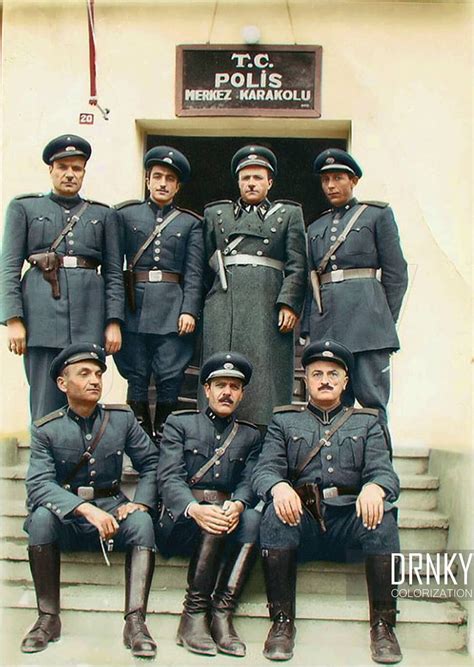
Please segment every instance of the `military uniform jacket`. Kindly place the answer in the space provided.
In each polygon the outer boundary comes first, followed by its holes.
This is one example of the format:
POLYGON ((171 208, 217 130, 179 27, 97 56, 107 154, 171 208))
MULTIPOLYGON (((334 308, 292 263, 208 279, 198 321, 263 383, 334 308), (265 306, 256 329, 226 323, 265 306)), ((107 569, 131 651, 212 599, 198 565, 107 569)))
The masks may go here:
MULTIPOLYGON (((125 330, 136 333, 165 334, 178 331, 178 319, 181 314, 186 313, 198 318, 202 305, 204 248, 201 219, 193 213, 183 210, 157 237, 142 255, 135 267, 135 271, 149 271, 155 269, 181 274, 182 278, 181 283, 159 282, 137 282, 135 288, 137 312, 133 313, 126 307, 125 322, 125 330)), ((160 209, 149 199, 144 202, 134 202, 117 206, 123 241, 122 250, 129 264, 158 223, 162 222, 175 209, 171 206, 160 209)))
MULTIPOLYGON (((288 409, 278 408, 268 429, 261 454, 253 474, 253 488, 260 498, 270 502, 272 486, 284 480, 297 487, 306 483, 318 483, 321 489, 333 487, 355 487, 360 491, 365 484, 371 482, 383 487, 386 493, 385 506, 388 510, 399 495, 399 479, 392 466, 382 431, 376 416, 362 412, 354 414, 345 422, 301 473, 300 477, 295 481, 296 471, 309 452, 327 433, 334 421, 340 418, 341 412, 332 411, 325 424, 307 408, 296 408, 289 405, 288 409)), ((357 495, 342 495, 324 500, 327 505, 345 505, 355 503, 357 495)))
POLYGON ((263 266, 239 265, 227 267, 228 292, 223 290, 217 275, 212 274, 212 284, 205 300, 204 315, 203 358, 221 350, 234 350, 246 355, 254 366, 253 378, 239 407, 239 416, 261 424, 269 423, 274 405, 291 402, 293 383, 294 346, 292 333, 282 335, 278 330, 279 307, 287 306, 300 315, 305 297, 307 269, 303 215, 300 205, 285 201, 271 203, 266 200, 255 210, 247 211, 244 204, 225 201, 212 204, 205 208, 204 233, 207 263, 217 249, 224 251, 228 244, 239 235, 245 236, 234 252, 279 260, 285 265, 283 271, 263 266))
POLYGON ((61 297, 57 300, 52 297, 51 285, 45 281, 41 272, 37 267, 30 267, 21 279, 21 273, 24 261, 32 254, 47 251, 73 214, 78 212, 84 200, 79 197, 71 198, 72 207, 67 209, 57 203, 57 198, 53 193, 16 197, 9 205, 6 216, 2 264, 3 304, 2 322, 15 317, 24 319, 27 330, 27 345, 32 346, 59 348, 81 342, 103 343, 104 328, 108 320, 123 320, 124 298, 118 228, 114 211, 104 204, 91 202, 67 237, 62 241, 57 250, 58 254, 72 257, 76 255, 96 260, 101 264, 100 274, 93 269, 75 268, 59 268, 61 297))
MULTIPOLYGON (((321 285, 321 292, 323 311, 321 316, 309 288, 302 325, 302 333, 309 333, 311 339, 331 338, 345 345, 353 352, 381 349, 399 350, 399 342, 395 326, 407 286, 407 265, 402 253, 397 226, 391 208, 385 203, 372 203, 360 216, 343 243, 329 261, 324 273, 341 269, 370 268, 381 271, 381 279, 373 278, 353 279, 321 285)), ((345 227, 355 211, 356 199, 352 199, 341 211, 341 219, 334 225, 335 208, 326 212, 308 227, 308 254, 310 271, 317 268, 324 255, 345 227)))
MULTIPOLYGON (((128 455, 139 475, 134 501, 155 510, 157 503, 157 492, 156 471, 159 451, 142 429, 128 406, 107 406, 99 403, 97 416, 94 421, 90 439, 81 426, 81 419, 66 407, 36 421, 32 427, 31 452, 26 481, 28 510, 32 512, 39 507, 46 507, 63 522, 73 520, 72 511, 85 501, 70 490, 66 490, 62 485, 76 465, 99 429, 106 409, 111 412, 109 423, 89 462, 80 469, 71 484, 72 488, 93 485, 95 489, 108 488, 120 483, 124 452, 128 455)), ((91 501, 103 510, 110 512, 129 499, 120 491, 116 496, 91 501)))
MULTIPOLYGON (((222 434, 215 428, 212 417, 205 412, 189 411, 180 411, 167 418, 160 447, 160 458, 157 472, 159 491, 172 522, 176 522, 183 514, 188 504, 195 500, 189 485, 189 480, 214 454, 216 449, 224 444, 234 425, 235 421, 232 417, 222 434)), ((261 448, 260 433, 256 427, 248 423, 239 421, 239 429, 231 444, 220 459, 219 465, 214 465, 193 488, 218 490, 231 493, 233 499, 242 501, 246 505, 252 505, 256 499, 251 488, 251 474, 261 448)), ((169 521, 158 527, 170 532, 174 524, 169 521)))

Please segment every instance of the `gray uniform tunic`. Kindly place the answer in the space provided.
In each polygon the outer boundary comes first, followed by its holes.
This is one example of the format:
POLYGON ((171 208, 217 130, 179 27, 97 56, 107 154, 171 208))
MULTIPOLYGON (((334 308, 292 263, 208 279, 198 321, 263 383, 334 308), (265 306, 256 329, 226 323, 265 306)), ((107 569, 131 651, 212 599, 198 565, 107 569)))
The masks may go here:
POLYGON ((205 300, 203 316, 203 359, 222 350, 238 351, 248 357, 254 367, 253 377, 238 412, 239 416, 259 424, 266 424, 271 420, 273 406, 291 401, 293 385, 294 351, 294 333, 281 334, 278 330, 278 315, 281 306, 288 306, 299 315, 302 309, 306 286, 306 260, 303 216, 300 205, 287 201, 263 202, 257 209, 229 201, 212 203, 205 210, 204 231, 207 262, 217 249, 223 251, 237 236, 244 235, 243 239, 236 249, 236 253, 277 260, 283 263, 283 271, 264 266, 236 265, 227 267, 228 291, 224 291, 216 274, 212 276, 212 284, 205 300))

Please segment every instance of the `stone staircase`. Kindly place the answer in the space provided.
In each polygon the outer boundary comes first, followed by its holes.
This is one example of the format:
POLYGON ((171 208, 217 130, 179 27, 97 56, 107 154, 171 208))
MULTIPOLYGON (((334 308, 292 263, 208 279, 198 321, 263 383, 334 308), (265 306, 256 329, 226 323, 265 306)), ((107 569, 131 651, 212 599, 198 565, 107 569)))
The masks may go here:
MULTIPOLYGON (((0 512, 2 595, 4 609, 0 632, 4 636, 4 665, 132 665, 135 661, 121 644, 123 593, 123 554, 111 553, 111 568, 105 565, 101 554, 77 553, 62 555, 62 579, 63 639, 45 652, 34 656, 24 656, 17 650, 22 634, 35 618, 35 598, 27 559, 26 536, 22 529, 25 512, 24 480, 29 453, 28 443, 5 442, 3 462, 8 464, 0 468, 1 496, 0 512)), ((368 615, 364 572, 362 565, 316 562, 299 566, 297 606, 298 640, 293 665, 371 665, 368 647, 368 615)), ((464 652, 466 641, 466 612, 456 599, 447 597, 439 598, 439 591, 430 590, 431 597, 417 600, 414 586, 407 588, 409 598, 400 600, 397 632, 405 656, 404 665, 471 665, 470 659, 464 652)), ((394 457, 395 468, 401 477, 401 490, 399 520, 402 550, 440 552, 446 549, 449 524, 449 517, 437 511, 438 479, 429 474, 429 450, 415 447, 396 450, 394 457)), ((186 559, 174 558, 167 561, 158 556, 149 607, 149 628, 159 642, 158 665, 186 665, 203 664, 204 657, 189 654, 173 644, 186 583, 186 559)), ((270 665, 261 655, 261 646, 269 626, 261 568, 258 562, 238 610, 237 625, 248 644, 248 656, 238 661, 242 665, 270 665)), ((216 666, 235 663, 236 659, 220 655, 212 660, 216 666)))

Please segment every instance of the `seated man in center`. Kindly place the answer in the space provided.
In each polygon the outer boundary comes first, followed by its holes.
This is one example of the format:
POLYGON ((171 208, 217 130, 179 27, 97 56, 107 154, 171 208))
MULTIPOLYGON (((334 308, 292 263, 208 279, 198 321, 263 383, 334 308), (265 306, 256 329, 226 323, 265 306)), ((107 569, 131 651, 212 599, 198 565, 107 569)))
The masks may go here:
POLYGON ((232 617, 245 582, 255 559, 255 543, 258 536, 260 513, 253 509, 256 499, 251 490, 251 474, 261 447, 259 430, 254 424, 235 419, 234 414, 244 395, 244 388, 251 379, 252 366, 245 356, 235 352, 213 354, 202 366, 200 377, 208 403, 207 409, 178 411, 169 416, 164 427, 158 470, 158 483, 164 506, 157 527, 157 544, 163 555, 190 555, 187 590, 176 642, 196 654, 215 655, 217 651, 240 657, 245 655, 246 648, 233 627, 232 617))

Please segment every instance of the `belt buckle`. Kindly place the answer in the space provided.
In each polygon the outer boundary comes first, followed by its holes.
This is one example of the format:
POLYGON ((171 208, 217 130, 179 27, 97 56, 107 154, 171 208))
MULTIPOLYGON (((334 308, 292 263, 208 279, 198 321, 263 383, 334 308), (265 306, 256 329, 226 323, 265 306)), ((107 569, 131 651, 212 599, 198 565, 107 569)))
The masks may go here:
POLYGON ((150 270, 149 273, 149 282, 161 282, 162 280, 162 271, 160 270, 150 270))
POLYGON ((92 487, 86 486, 81 486, 77 488, 77 492, 76 492, 78 496, 85 500, 90 501, 94 499, 94 490, 92 487))
POLYGON ((208 502, 213 502, 217 501, 217 491, 213 490, 209 490, 207 489, 205 490, 204 491, 204 499, 208 502))
POLYGON ((342 269, 336 269, 338 270, 331 271, 330 276, 331 274, 331 282, 340 282, 344 280, 344 270, 342 269))
POLYGON ((337 487, 329 487, 331 488, 327 488, 323 489, 323 498, 326 499, 333 498, 338 496, 338 491, 337 487))
POLYGON ((64 256, 63 259, 63 267, 66 268, 77 268, 78 264, 78 258, 75 256, 64 256))

